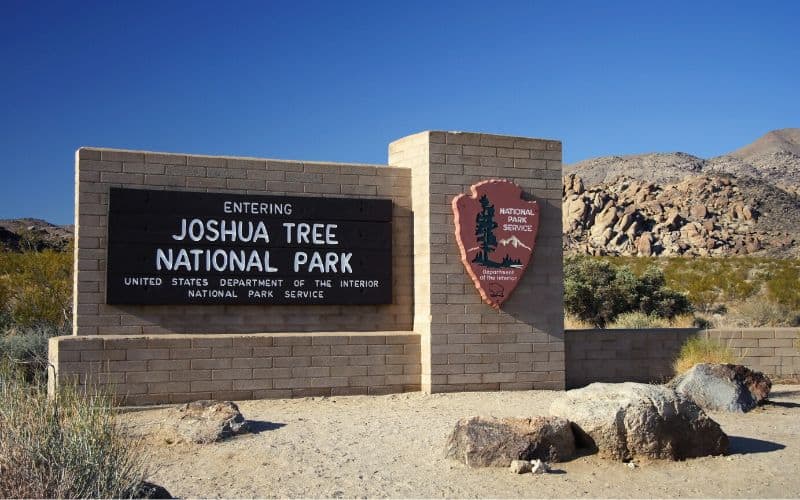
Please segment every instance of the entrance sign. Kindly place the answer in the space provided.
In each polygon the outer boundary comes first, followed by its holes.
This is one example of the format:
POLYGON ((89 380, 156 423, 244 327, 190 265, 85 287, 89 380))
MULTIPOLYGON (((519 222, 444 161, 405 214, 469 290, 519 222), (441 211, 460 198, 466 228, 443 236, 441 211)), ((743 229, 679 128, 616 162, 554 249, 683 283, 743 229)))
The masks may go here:
POLYGON ((268 196, 111 188, 108 221, 107 304, 387 304, 392 302, 392 200, 268 196))
POLYGON ((521 200, 522 189, 512 182, 505 180, 487 180, 471 186, 471 196, 461 194, 453 199, 452 204, 455 217, 455 232, 463 263, 484 301, 496 309, 509 297, 518 284, 528 265, 534 248, 539 225, 540 212, 537 202, 521 200))

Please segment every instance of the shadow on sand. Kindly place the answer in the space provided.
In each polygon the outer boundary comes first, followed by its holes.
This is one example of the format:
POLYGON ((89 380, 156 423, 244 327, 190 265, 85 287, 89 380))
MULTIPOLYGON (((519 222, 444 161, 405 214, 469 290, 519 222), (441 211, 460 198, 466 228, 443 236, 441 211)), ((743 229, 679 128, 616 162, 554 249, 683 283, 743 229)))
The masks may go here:
POLYGON ((800 396, 800 390, 784 390, 780 391, 774 391, 770 392, 769 396, 774 397, 793 397, 800 396))
POLYGON ((781 450, 785 448, 785 445, 778 443, 751 438, 738 436, 729 436, 729 447, 728 454, 746 454, 763 453, 781 450))
POLYGON ((280 423, 263 421, 253 420, 247 420, 247 428, 250 434, 258 434, 262 432, 270 431, 279 429, 287 425, 284 423, 280 423))
POLYGON ((800 408, 800 403, 788 402, 777 401, 767 400, 764 406, 767 407, 772 406, 784 408, 800 408))

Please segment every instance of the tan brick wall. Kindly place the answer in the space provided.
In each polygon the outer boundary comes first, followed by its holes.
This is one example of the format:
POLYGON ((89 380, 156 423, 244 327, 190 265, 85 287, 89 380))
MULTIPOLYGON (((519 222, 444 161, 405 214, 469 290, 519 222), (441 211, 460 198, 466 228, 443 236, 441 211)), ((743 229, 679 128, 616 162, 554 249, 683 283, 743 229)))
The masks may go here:
POLYGON ((81 148, 76 155, 76 188, 75 313, 74 336, 51 339, 52 384, 74 378, 82 384, 111 385, 127 404, 167 403, 206 398, 236 399, 365 393, 372 394, 422 389, 428 391, 564 388, 564 351, 562 305, 560 142, 469 133, 423 132, 392 143, 389 148, 390 166, 322 163, 81 148), (115 306, 105 304, 105 281, 108 192, 113 187, 301 196, 389 198, 393 201, 393 304, 376 306, 115 306), (526 275, 500 313, 482 302, 464 270, 455 241, 450 201, 478 181, 492 178, 510 179, 541 204, 541 220, 536 250, 526 275))
POLYGON ((754 370, 761 371, 778 380, 800 378, 800 350, 797 346, 800 328, 760 328, 756 329, 711 330, 699 331, 695 329, 609 330, 570 330, 565 333, 566 345, 566 381, 569 388, 580 387, 593 382, 621 382, 626 381, 649 382, 662 382, 673 376, 672 363, 677 357, 684 342, 695 335, 716 340, 730 348, 743 364, 754 370))
POLYGON ((104 149, 82 148, 76 153, 76 214, 74 335, 143 335, 181 333, 238 333, 334 331, 381 331, 412 330, 412 220, 410 194, 410 173, 408 169, 374 165, 342 164, 155 153, 104 149), (356 306, 272 306, 243 305, 213 306, 112 306, 105 303, 105 280, 108 195, 110 187, 140 188, 187 191, 325 197, 383 198, 393 200, 393 304, 356 306))
POLYGON ((172 335, 138 336, 116 335, 58 337, 50 340, 51 383, 69 381, 108 388, 118 395, 122 404, 135 405, 185 402, 202 399, 248 399, 395 393, 420 390, 419 335, 403 332, 313 334, 297 332, 280 334, 224 335, 172 335))
POLYGON ((758 328, 756 329, 724 329, 704 331, 703 335, 730 347, 734 354, 742 358, 744 364, 751 368, 765 373, 776 379, 800 379, 800 328, 758 328))
POLYGON ((471 133, 425 132, 393 142, 389 147, 389 164, 411 169, 412 205, 415 214, 414 235, 415 270, 414 299, 415 331, 422 336, 422 388, 429 392, 474 390, 523 389, 560 389, 564 388, 563 283, 561 239, 561 143, 556 141, 471 133), (459 194, 468 192, 472 184, 491 178, 501 178, 513 181, 541 204, 541 221, 534 255, 523 279, 499 312, 482 302, 464 268, 456 242, 451 200, 459 194))

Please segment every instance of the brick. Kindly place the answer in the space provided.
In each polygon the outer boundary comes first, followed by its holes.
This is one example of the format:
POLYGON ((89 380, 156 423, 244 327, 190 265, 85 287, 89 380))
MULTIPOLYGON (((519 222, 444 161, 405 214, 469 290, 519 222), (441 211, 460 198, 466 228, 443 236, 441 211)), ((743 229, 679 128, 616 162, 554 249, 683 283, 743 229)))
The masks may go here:
POLYGON ((191 381, 191 392, 214 391, 227 391, 232 390, 233 384, 233 380, 218 380, 214 381, 191 381))
POLYGON ((311 366, 311 356, 302 357, 294 356, 289 357, 277 357, 273 358, 273 366, 278 368, 282 368, 303 367, 311 366))
POLYGON ((233 358, 231 361, 231 368, 271 368, 273 364, 272 358, 233 358))
POLYGON ((211 358, 211 348, 191 348, 189 349, 170 349, 170 359, 188 359, 211 358))
POLYGON ((138 383, 161 382, 165 382, 170 381, 170 372, 166 371, 146 371, 142 372, 130 372, 126 374, 126 383, 138 383))
POLYGON ((147 364, 147 369, 157 371, 161 370, 165 371, 188 370, 190 369, 190 360, 178 360, 170 359, 168 360, 149 360, 147 364))
POLYGON ((252 370, 248 368, 239 368, 237 369, 216 369, 212 370, 212 380, 222 380, 245 379, 252 379, 252 370))
POLYGON ((251 379, 243 380, 233 380, 233 390, 263 390, 272 389, 272 380, 268 379, 251 379))
POLYGON ((253 379, 262 379, 283 378, 287 378, 291 377, 291 368, 274 368, 266 369, 254 368, 252 375, 253 379))
POLYGON ((174 381, 172 382, 160 382, 148 384, 148 393, 153 394, 185 393, 190 391, 191 383, 187 381, 185 382, 180 382, 174 381))
POLYGON ((127 360, 134 361, 139 360, 170 359, 170 349, 129 349, 127 352, 127 360))
POLYGON ((200 359, 191 359, 191 368, 197 370, 220 369, 224 369, 231 368, 231 358, 202 358, 200 359))
POLYGON ((212 352, 211 357, 214 358, 250 357, 252 354, 252 349, 248 347, 221 347, 219 348, 212 348, 212 352))
POLYGON ((310 367, 293 367, 291 373, 292 371, 292 377, 326 377, 330 376, 330 367, 326 366, 312 366, 310 367))

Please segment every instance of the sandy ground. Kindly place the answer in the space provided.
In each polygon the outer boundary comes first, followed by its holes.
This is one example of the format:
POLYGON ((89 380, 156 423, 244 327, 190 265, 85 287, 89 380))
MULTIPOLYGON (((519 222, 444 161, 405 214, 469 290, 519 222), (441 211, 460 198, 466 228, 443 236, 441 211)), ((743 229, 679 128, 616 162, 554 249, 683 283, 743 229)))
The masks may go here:
POLYGON ((516 416, 547 415, 549 404, 559 393, 547 391, 469 393, 427 395, 416 393, 398 395, 247 401, 239 404, 246 418, 255 422, 256 432, 211 445, 166 444, 154 436, 170 409, 160 409, 126 413, 122 417, 134 434, 145 436, 153 472, 151 479, 179 497, 647 497, 800 497, 800 385, 774 386, 770 403, 747 414, 711 413, 731 438, 730 455, 723 457, 708 457, 678 462, 639 463, 634 467, 585 455, 566 463, 554 464, 555 472, 545 475, 513 475, 505 469, 472 469, 443 457, 444 442, 458 418, 475 415, 516 416))

